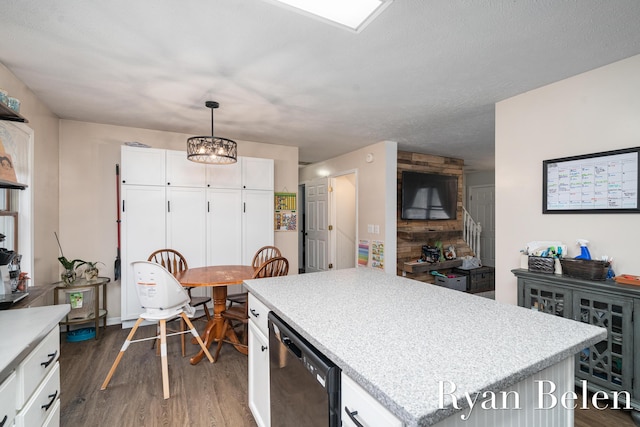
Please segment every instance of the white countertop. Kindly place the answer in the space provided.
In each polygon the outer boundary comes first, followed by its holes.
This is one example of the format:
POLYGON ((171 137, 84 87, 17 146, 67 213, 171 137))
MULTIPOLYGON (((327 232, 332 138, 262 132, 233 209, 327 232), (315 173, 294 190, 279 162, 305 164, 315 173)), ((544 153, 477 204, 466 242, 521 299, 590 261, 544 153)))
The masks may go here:
POLYGON ((445 409, 439 408, 439 381, 448 381, 456 384, 458 397, 490 390, 499 391, 573 355, 585 347, 606 338, 605 329, 421 282, 366 268, 342 270, 245 281, 248 290, 266 305, 409 426, 429 426, 457 411, 451 407, 451 398, 445 394, 445 409))
POLYGON ((70 304, 57 305, 0 311, 0 382, 4 381, 30 351, 34 349, 40 341, 44 337, 64 318, 70 310, 70 304))

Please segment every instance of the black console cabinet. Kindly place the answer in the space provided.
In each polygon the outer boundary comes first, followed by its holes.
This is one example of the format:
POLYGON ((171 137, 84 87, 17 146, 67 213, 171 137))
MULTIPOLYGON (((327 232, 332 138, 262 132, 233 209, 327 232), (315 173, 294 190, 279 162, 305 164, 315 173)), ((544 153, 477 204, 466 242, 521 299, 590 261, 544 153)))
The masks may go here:
MULTIPOLYGON (((632 415, 637 425, 640 408, 640 385, 636 379, 640 377, 640 322, 634 322, 634 311, 640 312, 640 287, 631 285, 622 285, 610 280, 606 281, 593 281, 570 278, 560 275, 529 272, 525 269, 511 270, 517 279, 519 306, 607 328, 607 339, 585 349, 576 355, 575 366, 576 383, 586 379, 590 391, 604 391, 611 397, 614 392, 627 391, 631 395, 630 404, 635 410, 632 415)), ((621 393, 620 402, 626 402, 621 393)))

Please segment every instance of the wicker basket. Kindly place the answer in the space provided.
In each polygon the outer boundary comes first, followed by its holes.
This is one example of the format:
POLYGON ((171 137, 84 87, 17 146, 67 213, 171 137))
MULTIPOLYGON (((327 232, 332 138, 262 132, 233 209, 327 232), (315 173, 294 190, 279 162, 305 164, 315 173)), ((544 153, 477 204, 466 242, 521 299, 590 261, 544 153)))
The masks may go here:
POLYGON ((545 273, 549 274, 553 274, 555 269, 555 258, 550 257, 528 256, 528 270, 532 272, 545 273))
POLYGON ((570 259, 561 259, 562 274, 566 276, 576 278, 588 280, 598 280, 603 281, 606 279, 610 263, 606 261, 594 260, 570 259))

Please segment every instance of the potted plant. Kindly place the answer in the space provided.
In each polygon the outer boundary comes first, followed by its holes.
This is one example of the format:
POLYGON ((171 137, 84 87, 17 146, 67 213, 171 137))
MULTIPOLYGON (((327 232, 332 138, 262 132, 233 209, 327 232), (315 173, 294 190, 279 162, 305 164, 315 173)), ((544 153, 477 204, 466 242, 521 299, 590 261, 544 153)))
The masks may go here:
POLYGON ((86 262, 80 259, 76 259, 69 261, 66 257, 62 256, 57 258, 61 264, 65 270, 65 271, 61 273, 61 278, 64 283, 68 285, 74 282, 76 278, 76 268, 82 265, 86 264, 86 262))
POLYGON ((85 262, 86 267, 84 271, 84 275, 86 280, 91 281, 89 280, 94 280, 98 278, 99 272, 98 264, 106 265, 104 263, 100 262, 85 262))

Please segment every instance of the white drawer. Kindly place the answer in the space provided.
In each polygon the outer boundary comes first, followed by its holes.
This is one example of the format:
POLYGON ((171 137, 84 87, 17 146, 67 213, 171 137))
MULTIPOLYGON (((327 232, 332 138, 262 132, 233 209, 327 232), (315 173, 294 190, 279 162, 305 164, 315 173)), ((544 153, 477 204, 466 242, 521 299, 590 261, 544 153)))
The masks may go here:
POLYGON ((25 403, 44 378, 52 369, 59 357, 60 343, 59 330, 56 326, 23 361, 19 366, 16 371, 18 383, 17 398, 17 409, 22 408, 25 403))
POLYGON ((55 411, 55 406, 60 394, 60 385, 59 364, 57 361, 44 380, 36 390, 33 395, 18 414, 15 419, 15 427, 31 427, 42 426, 47 420, 51 413, 55 411))
POLYGON ((15 372, 12 372, 10 376, 0 385, 0 426, 7 427, 12 426, 16 414, 15 397, 17 385, 15 372))
POLYGON ((349 413, 362 425, 366 427, 402 427, 403 423, 384 407, 365 390, 342 372, 341 379, 342 382, 341 387, 341 417, 343 427, 358 425, 350 419, 349 413))
POLYGON ((43 425, 43 427, 59 427, 60 425, 60 408, 61 406, 60 399, 57 399, 55 403, 53 408, 50 410, 52 411, 49 415, 49 416, 43 425))
POLYGON ((249 319, 254 322, 265 336, 269 337, 268 324, 268 314, 270 310, 260 301, 255 297, 249 293, 248 303, 249 313, 249 319))

